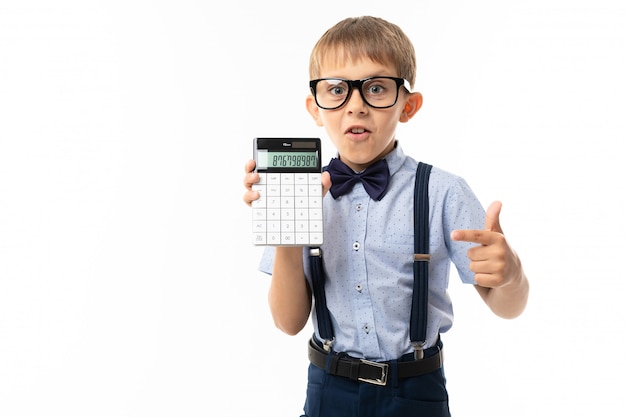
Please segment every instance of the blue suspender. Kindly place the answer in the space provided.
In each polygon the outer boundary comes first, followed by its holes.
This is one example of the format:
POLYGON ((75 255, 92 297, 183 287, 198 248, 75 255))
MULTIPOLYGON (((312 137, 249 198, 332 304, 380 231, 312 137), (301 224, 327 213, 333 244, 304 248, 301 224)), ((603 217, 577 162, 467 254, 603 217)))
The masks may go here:
MULTIPOLYGON (((415 349, 415 357, 420 360, 423 356, 423 350, 426 339, 428 295, 428 263, 430 259, 429 250, 429 212, 428 183, 432 165, 419 162, 417 169, 415 182, 414 203, 414 263, 413 267, 414 275, 414 283, 410 322, 410 336, 411 342, 415 349)), ((311 248, 309 257, 312 277, 313 293, 315 301, 315 307, 319 333, 324 340, 324 348, 330 352, 334 338, 334 334, 324 292, 325 276, 322 260, 322 252, 320 248, 311 248)))
POLYGON ((325 282, 325 272, 323 268, 322 257, 322 253, 320 248, 311 248, 309 257, 311 269, 314 299, 319 333, 324 340, 324 346, 328 351, 334 339, 334 334, 329 312, 327 306, 324 288, 325 282))
POLYGON ((430 258, 429 251, 429 212, 428 183, 432 166, 419 162, 415 181, 414 204, 414 261, 413 265, 414 277, 414 283, 410 327, 410 338, 415 350, 415 359, 423 359, 423 350, 426 340, 428 297, 428 270, 430 258))

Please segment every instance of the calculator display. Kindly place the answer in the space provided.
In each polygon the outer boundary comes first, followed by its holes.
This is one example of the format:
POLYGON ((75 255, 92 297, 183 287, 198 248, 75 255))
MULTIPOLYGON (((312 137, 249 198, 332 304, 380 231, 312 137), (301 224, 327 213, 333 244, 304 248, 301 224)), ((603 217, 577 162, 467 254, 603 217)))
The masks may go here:
POLYGON ((254 143, 254 158, 256 162, 256 172, 321 172, 321 142, 319 138, 255 138, 254 143))
POLYGON ((317 152, 300 152, 296 151, 288 152, 283 152, 259 150, 257 152, 257 161, 259 169, 274 168, 315 168, 319 164, 317 152))

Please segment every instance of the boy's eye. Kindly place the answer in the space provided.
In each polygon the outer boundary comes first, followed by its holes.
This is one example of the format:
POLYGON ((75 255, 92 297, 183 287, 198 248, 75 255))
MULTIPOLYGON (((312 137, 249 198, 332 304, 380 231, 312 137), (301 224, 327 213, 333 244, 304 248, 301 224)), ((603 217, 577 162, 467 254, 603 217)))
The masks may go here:
POLYGON ((383 87, 377 85, 373 85, 369 87, 367 91, 371 94, 379 94, 384 90, 383 87))
POLYGON ((330 89, 330 93, 333 95, 342 95, 346 94, 347 88, 347 87, 339 85, 337 86, 332 86, 330 89))
POLYGON ((374 82, 363 86, 364 87, 364 91, 369 95, 379 95, 384 93, 386 89, 386 86, 379 82, 374 82))

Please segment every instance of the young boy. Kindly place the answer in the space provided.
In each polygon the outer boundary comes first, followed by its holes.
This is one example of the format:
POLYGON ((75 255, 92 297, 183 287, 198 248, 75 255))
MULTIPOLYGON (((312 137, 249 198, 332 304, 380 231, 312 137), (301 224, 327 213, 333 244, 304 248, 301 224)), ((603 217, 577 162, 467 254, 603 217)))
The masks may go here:
MULTIPOLYGON (((315 45, 310 58, 311 95, 306 98, 306 107, 318 126, 323 126, 338 151, 323 174, 324 202, 324 240, 321 259, 304 247, 272 247, 265 251, 259 270, 272 275, 268 301, 276 327, 293 336, 303 329, 311 313, 315 332, 309 344, 310 369, 304 413, 309 417, 359 416, 449 416, 440 334, 452 326, 452 305, 447 291, 450 263, 454 263, 463 282, 473 284, 482 299, 498 317, 514 318, 524 311, 530 288, 519 259, 507 242, 499 225, 500 203, 495 201, 486 211, 462 178, 432 166, 425 201, 427 217, 426 253, 414 253, 414 231, 423 233, 413 214, 417 161, 405 155, 395 135, 398 122, 407 123, 422 106, 422 94, 411 91, 416 75, 414 46, 399 27, 382 19, 368 16, 345 19, 328 30, 315 45), (371 186, 364 177, 373 171, 381 174, 371 186), (418 271, 425 264, 427 278, 425 286, 418 271), (355 179, 348 178, 355 173, 362 173, 355 179), (324 264, 316 268, 315 260, 324 264)), ((249 204, 260 196, 251 186, 259 180, 251 160, 246 165, 244 201, 249 204)))

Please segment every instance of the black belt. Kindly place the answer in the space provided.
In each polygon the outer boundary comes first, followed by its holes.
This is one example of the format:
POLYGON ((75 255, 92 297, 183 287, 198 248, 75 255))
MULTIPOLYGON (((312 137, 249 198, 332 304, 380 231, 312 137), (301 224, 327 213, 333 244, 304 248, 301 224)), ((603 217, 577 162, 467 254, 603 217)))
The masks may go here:
MULTIPOLYGON (((380 385, 386 385, 389 373, 390 362, 374 362, 342 355, 332 354, 328 371, 330 374, 348 378, 352 380, 365 382, 380 385)), ((435 354, 419 360, 403 361, 397 361, 398 378, 414 377, 432 372, 442 367, 443 363, 443 352, 439 347, 435 354)), ((325 351, 320 347, 311 339, 308 348, 308 354, 310 362, 319 368, 326 370, 326 366, 329 353, 325 351)))

